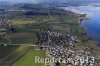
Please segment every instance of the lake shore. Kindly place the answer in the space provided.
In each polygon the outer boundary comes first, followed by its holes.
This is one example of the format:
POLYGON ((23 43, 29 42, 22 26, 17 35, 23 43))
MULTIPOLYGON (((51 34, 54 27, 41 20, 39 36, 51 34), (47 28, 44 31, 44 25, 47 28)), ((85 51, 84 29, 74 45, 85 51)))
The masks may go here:
POLYGON ((80 31, 79 34, 81 34, 77 36, 80 37, 81 41, 82 39, 82 45, 79 46, 82 46, 83 44, 83 47, 87 47, 91 49, 91 53, 92 52, 94 56, 99 57, 100 57, 100 52, 99 54, 100 48, 100 46, 98 46, 96 41, 91 38, 87 35, 85 30, 84 27, 80 26, 81 23, 87 20, 89 20, 88 16, 86 15, 88 14, 82 14, 73 12, 74 14, 78 16, 78 20, 77 24, 76 24, 78 28, 82 28, 78 31, 80 31))

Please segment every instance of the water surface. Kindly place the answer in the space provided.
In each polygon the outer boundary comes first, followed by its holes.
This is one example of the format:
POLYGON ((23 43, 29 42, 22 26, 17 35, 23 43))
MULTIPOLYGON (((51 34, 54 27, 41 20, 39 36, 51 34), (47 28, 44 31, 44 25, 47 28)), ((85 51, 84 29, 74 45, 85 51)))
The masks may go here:
POLYGON ((84 28, 88 36, 92 38, 92 39, 96 41, 100 44, 100 7, 90 6, 80 6, 76 7, 67 7, 64 9, 69 10, 70 10, 77 13, 86 13, 88 18, 90 19, 88 20, 84 20, 86 21, 82 22, 81 26, 84 28))

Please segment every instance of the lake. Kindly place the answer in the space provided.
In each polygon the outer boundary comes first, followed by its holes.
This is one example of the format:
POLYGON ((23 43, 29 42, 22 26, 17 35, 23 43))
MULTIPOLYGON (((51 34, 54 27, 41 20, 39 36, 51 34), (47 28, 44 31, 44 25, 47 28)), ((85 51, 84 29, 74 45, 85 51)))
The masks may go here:
POLYGON ((92 6, 83 6, 73 7, 69 6, 71 7, 65 7, 64 9, 72 11, 73 12, 80 13, 84 14, 82 13, 86 13, 88 18, 90 19, 88 20, 86 20, 81 23, 81 25, 85 30, 88 36, 94 40, 98 42, 99 46, 100 44, 100 7, 92 6))

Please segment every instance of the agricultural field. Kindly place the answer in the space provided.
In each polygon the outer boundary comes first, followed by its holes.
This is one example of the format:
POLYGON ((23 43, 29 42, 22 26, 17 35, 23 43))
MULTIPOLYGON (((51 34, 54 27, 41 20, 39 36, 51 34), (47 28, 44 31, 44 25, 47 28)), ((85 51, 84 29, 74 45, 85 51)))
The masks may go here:
MULTIPOLYGON (((88 16, 88 13, 84 13, 88 11, 95 11, 93 10, 87 10, 84 12, 84 8, 83 7, 85 6, 80 7, 81 5, 85 5, 86 8, 88 3, 84 4, 80 3, 82 4, 75 5, 75 3, 74 2, 70 3, 69 1, 64 3, 64 2, 57 1, 55 0, 50 1, 50 3, 45 1, 43 2, 39 0, 40 1, 29 2, 31 1, 24 2, 24 0, 20 2, 15 1, 17 2, 6 1, 8 2, 2 0, 1 2, 0 0, 0 66, 47 66, 51 66, 51 62, 49 65, 47 65, 44 63, 35 63, 35 57, 37 56, 41 58, 59 58, 63 59, 61 61, 65 60, 74 61, 76 62, 71 64, 75 65, 79 62, 78 66, 80 66, 79 58, 76 57, 83 56, 85 61, 85 59, 91 61, 88 63, 85 62, 82 64, 87 65, 91 65, 98 64, 100 61, 100 48, 97 44, 92 38, 87 35, 87 28, 92 26, 92 24, 91 24, 87 27, 83 27, 83 24, 80 23, 84 22, 84 23, 90 21, 95 18, 88 16), (90 58, 93 57, 97 60, 96 63, 90 58), (78 8, 80 12, 78 13, 73 11, 77 11, 78 8), (75 6, 75 8, 73 7, 70 8, 69 6, 75 6), (88 58, 88 59, 86 58, 87 56, 88 58)), ((62 62, 60 66, 69 66, 67 65, 71 63, 70 62, 63 64, 62 62)), ((91 33, 95 31, 90 30, 91 33)), ((96 66, 100 66, 100 65, 95 65, 96 66)), ((93 15, 91 16, 95 16, 97 15, 93 15)))
POLYGON ((38 40, 35 34, 36 33, 13 33, 15 34, 11 34, 6 37, 7 38, 11 41, 11 44, 32 44, 32 45, 37 43, 37 39, 38 40))
MULTIPOLYGON (((23 19, 19 18, 19 20, 22 20, 21 22, 23 22, 21 23, 16 21, 16 23, 13 23, 14 25, 19 26, 20 25, 20 28, 22 29, 22 31, 31 32, 34 31, 35 32, 35 31, 41 31, 43 29, 44 31, 47 31, 50 30, 50 31, 63 32, 65 33, 68 32, 70 30, 69 27, 72 24, 72 22, 76 22, 77 20, 75 16, 73 16, 73 14, 68 14, 68 15, 66 15, 61 18, 62 20, 60 20, 60 15, 58 16, 57 15, 51 15, 50 22, 48 18, 48 16, 36 16, 31 18, 31 19, 27 20, 28 22, 29 20, 33 20, 34 21, 34 20, 38 22, 35 22, 33 23, 32 22, 31 23, 30 22, 28 23, 26 22, 24 23, 23 19), (69 19, 73 19, 73 20, 70 21, 68 21, 69 19), (68 16, 71 15, 71 17, 68 16), (74 20, 73 18, 75 18, 74 20), (67 24, 67 23, 69 23, 67 24), (24 24, 23 23, 24 23, 24 24)), ((16 61, 14 64, 12 64, 12 66, 28 66, 29 64, 30 66, 43 66, 44 64, 42 64, 41 63, 40 64, 38 63, 38 64, 34 63, 34 58, 35 56, 38 56, 43 58, 45 58, 46 52, 44 50, 34 50, 34 49, 31 49, 29 52, 26 53, 23 57, 21 57, 19 60, 16 61)), ((29 34, 29 35, 26 33, 20 31, 18 28, 16 33, 14 34, 11 33, 11 37, 9 37, 10 35, 8 36, 10 39, 14 39, 12 41, 15 40, 14 42, 16 43, 19 42, 19 43, 24 44, 26 43, 26 44, 31 44, 31 43, 26 42, 26 41, 32 42, 30 40, 27 40, 29 37, 32 37, 32 35, 34 36, 32 33, 29 34), (26 40, 26 41, 24 41, 25 43, 20 42, 23 41, 22 38, 25 40, 26 40), (18 37, 20 33, 21 34, 20 37, 18 37), (22 36, 24 36, 24 38, 22 36), (20 40, 22 40, 20 41, 20 40), (22 33, 22 34, 21 34, 22 33), (14 35, 14 36, 13 36, 14 35), (17 36, 17 37, 16 36, 17 36), (16 38, 15 37, 16 37, 16 38), (16 40, 15 40, 16 39, 16 40), (19 41, 18 41, 19 40, 19 41)), ((36 43, 36 40, 33 40, 33 43, 36 43)), ((61 66, 64 66, 65 64, 62 64, 61 66)), ((25 20, 26 21, 26 20, 25 20)), ((35 36, 36 37, 36 36, 35 36)), ((33 38, 32 39, 33 39, 33 38)))
MULTIPOLYGON (((52 16, 44 15, 37 15, 29 17, 16 17, 11 20, 11 25, 13 25, 15 29, 15 31, 14 32, 8 31, 6 36, 3 38, 0 37, 0 41, 2 45, 3 42, 4 44, 9 43, 11 43, 4 47, 0 46, 0 60, 1 58, 2 62, 6 62, 12 66, 44 66, 44 64, 34 63, 34 60, 35 56, 40 56, 38 57, 45 58, 46 56, 46 51, 44 50, 34 50, 34 49, 32 46, 30 49, 30 46, 35 45, 37 45, 38 41, 38 38, 36 34, 38 32, 45 31, 49 31, 47 30, 54 32, 68 33, 72 32, 70 33, 76 35, 79 37, 81 37, 80 39, 84 40, 88 38, 84 35, 79 35, 80 32, 79 31, 81 30, 78 25, 77 23, 78 19, 77 19, 78 17, 72 14, 68 14, 66 15, 50 15, 52 16)), ((85 48, 85 47, 90 44, 85 43, 85 46, 81 45, 76 46, 76 49, 80 50, 85 48)), ((99 51, 98 48, 97 47, 93 46, 97 49, 95 49, 99 51)), ((64 64, 60 65, 63 66, 67 66, 64 64)), ((95 50, 91 50, 94 52, 95 50)), ((96 52, 96 53, 100 54, 97 52, 96 52)), ((90 43, 92 42, 87 42, 90 43)))
POLYGON ((13 63, 14 62, 19 58, 22 56, 24 55, 22 54, 24 54, 29 50, 29 46, 27 45, 16 46, 14 45, 10 45, 5 47, 0 46, 0 55, 1 63, 7 63, 8 65, 13 63))
POLYGON ((0 59, 4 58, 6 56, 14 50, 15 50, 20 47, 18 46, 8 46, 6 47, 0 46, 0 59))
POLYGON ((73 14, 70 14, 62 16, 58 15, 51 15, 50 17, 50 21, 49 18, 47 15, 43 16, 45 15, 32 16, 31 18, 27 17, 29 18, 25 17, 18 17, 14 18, 11 20, 11 24, 14 25, 16 30, 14 31, 16 32, 7 32, 7 36, 4 38, 0 38, 2 40, 0 40, 2 43, 6 43, 10 42, 12 44, 36 44, 38 41, 37 37, 35 33, 35 32, 43 30, 46 31, 50 30, 51 31, 62 32, 66 33, 64 32, 69 32, 70 30, 70 26, 72 30, 73 29, 78 29, 77 26, 74 27, 72 22, 77 23, 76 20, 77 22, 76 16, 73 16, 73 14))
POLYGON ((44 50, 36 50, 32 49, 22 57, 11 66, 43 66, 45 64, 39 63, 35 63, 35 56, 37 56, 41 58, 45 58, 46 54, 46 51, 44 50))
POLYGON ((60 15, 58 16, 58 15, 51 15, 51 17, 50 17, 50 21, 49 21, 49 17, 47 15, 44 16, 44 15, 33 16, 31 18, 26 18, 26 17, 18 17, 11 20, 11 24, 15 26, 16 30, 15 32, 7 32, 7 36, 3 38, 0 38, 0 39, 2 39, 2 40, 0 40, 0 42, 4 43, 5 44, 5 43, 8 43, 10 41, 11 44, 13 44, 13 45, 10 45, 10 44, 7 46, 6 47, 2 47, 0 48, 0 54, 2 53, 2 55, 0 55, 0 58, 3 58, 3 60, 2 60, 3 62, 7 62, 13 65, 12 66, 27 66, 27 65, 34 66, 35 65, 35 66, 43 66, 44 64, 36 64, 34 63, 34 57, 39 55, 41 57, 45 58, 45 51, 43 50, 38 51, 38 50, 34 50, 34 49, 29 50, 28 52, 27 51, 29 49, 29 46, 28 45, 36 45, 38 41, 38 38, 37 38, 36 33, 37 31, 41 31, 41 30, 48 31, 49 29, 50 31, 63 32, 65 33, 65 32, 68 32, 70 30, 68 27, 69 27, 69 24, 71 24, 71 22, 74 22, 76 20, 76 17, 75 16, 73 16, 73 14, 71 14, 72 16, 71 17, 69 17, 70 14, 67 15, 65 15, 60 19, 60 15), (75 18, 75 19, 74 19, 69 22, 68 20, 72 18, 75 18), (21 56, 21 54, 24 54, 25 52, 27 52, 25 55, 23 55, 22 57, 20 57, 21 56), (19 58, 18 60, 16 61, 16 58, 19 58), (18 46, 16 46, 16 44, 18 44, 18 46), (15 44, 15 46, 13 46, 15 44), (3 54, 2 51, 3 51, 3 54), (69 23, 67 24, 67 23, 69 23), (41 53, 43 53, 41 54, 41 53), (20 57, 20 58, 19 58, 20 57), (8 62, 9 61, 9 62, 8 62), (15 62, 16 61, 16 62, 15 62), (13 63, 13 64, 12 63, 13 63))
MULTIPOLYGON (((44 50, 37 50, 31 49, 31 50, 17 61, 11 66, 29 66, 27 65, 34 66, 45 66, 45 64, 43 63, 35 63, 35 57, 37 56, 41 58, 46 58, 46 51, 44 50)), ((66 66, 68 64, 61 64, 61 66, 66 66)), ((48 66, 49 66, 49 65, 48 64, 48 66)))

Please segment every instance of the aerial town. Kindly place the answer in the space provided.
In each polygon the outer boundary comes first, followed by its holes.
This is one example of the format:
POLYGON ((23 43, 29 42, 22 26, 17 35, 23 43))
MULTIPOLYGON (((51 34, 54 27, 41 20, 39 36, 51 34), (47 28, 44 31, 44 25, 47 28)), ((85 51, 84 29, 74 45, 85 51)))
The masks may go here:
MULTIPOLYGON (((80 28, 80 23, 85 20, 89 20, 88 19, 86 16, 86 14, 79 14, 69 11, 65 10, 60 8, 60 6, 56 7, 52 6, 52 7, 39 4, 38 5, 34 4, 17 4, 13 5, 8 5, 8 7, 4 6, 3 8, 0 8, 0 66, 100 66, 100 52, 99 54, 100 48, 95 44, 97 43, 87 36, 83 28, 81 26, 80 28), (37 56, 43 58, 48 58, 50 59, 53 58, 57 60, 55 62, 35 63, 35 59, 33 59, 37 56)), ((47 61, 49 61, 48 59, 47 61)))

